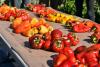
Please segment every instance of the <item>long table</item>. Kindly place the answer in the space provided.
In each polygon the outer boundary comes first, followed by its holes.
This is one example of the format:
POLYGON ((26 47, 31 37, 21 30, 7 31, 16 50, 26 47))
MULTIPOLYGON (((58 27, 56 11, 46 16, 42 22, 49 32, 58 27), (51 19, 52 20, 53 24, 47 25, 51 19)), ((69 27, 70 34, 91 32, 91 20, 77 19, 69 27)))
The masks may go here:
MULTIPOLYGON (((47 51, 39 49, 33 49, 29 46, 28 37, 23 36, 20 34, 15 34, 11 28, 10 27, 11 22, 5 21, 0 21, 0 33, 2 36, 7 42, 7 44, 8 42, 10 46, 12 50, 13 50, 20 56, 23 61, 24 63, 25 61, 26 67, 28 66, 29 67, 52 67, 53 65, 53 60, 52 56, 53 56, 57 53, 53 52, 47 51)), ((90 39, 90 37, 89 36, 93 33, 91 32, 87 32, 85 33, 76 33, 77 37, 78 36, 80 41, 78 45, 76 46, 71 47, 73 50, 77 47, 81 45, 86 45, 87 47, 92 45, 89 44, 91 44, 90 39)), ((66 34, 70 31, 69 30, 64 28, 61 24, 51 22, 47 22, 51 25, 52 25, 54 29, 61 29, 59 30, 63 31, 64 34, 66 34)))

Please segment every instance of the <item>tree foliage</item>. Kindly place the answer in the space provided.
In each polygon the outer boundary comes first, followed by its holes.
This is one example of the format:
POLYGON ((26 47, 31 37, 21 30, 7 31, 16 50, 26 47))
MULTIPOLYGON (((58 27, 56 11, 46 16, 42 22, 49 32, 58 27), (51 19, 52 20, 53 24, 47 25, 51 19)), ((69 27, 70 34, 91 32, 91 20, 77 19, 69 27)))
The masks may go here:
POLYGON ((5 1, 6 0, 0 0, 0 5, 2 5, 5 1))
MULTIPOLYGON (((66 0, 65 3, 64 3, 58 7, 59 9, 60 10, 67 13, 75 15, 76 10, 75 5, 75 0, 66 0)), ((100 16, 100 0, 95 0, 95 2, 94 6, 95 10, 96 22, 100 22, 100 18, 99 20, 100 16)), ((87 17, 87 13, 86 15, 87 11, 85 0, 84 0, 83 7, 83 13, 82 11, 83 17, 87 17)))

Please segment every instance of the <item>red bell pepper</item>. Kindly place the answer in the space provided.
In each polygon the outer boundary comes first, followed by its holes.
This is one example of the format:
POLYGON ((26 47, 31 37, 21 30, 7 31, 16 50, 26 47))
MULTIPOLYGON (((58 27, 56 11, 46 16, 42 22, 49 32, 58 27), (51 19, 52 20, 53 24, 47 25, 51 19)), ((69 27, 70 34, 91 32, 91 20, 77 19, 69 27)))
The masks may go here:
POLYGON ((62 40, 65 46, 66 47, 70 47, 71 46, 71 42, 70 39, 64 39, 62 40))
POLYGON ((45 40, 45 42, 43 46, 43 47, 45 50, 49 50, 51 47, 51 41, 49 40, 45 40))
POLYGON ((75 55, 77 60, 78 60, 80 64, 85 64, 86 62, 84 57, 85 53, 85 51, 78 53, 75 55))
POLYGON ((71 43, 71 45, 75 46, 76 45, 79 43, 79 39, 78 38, 75 34, 76 33, 71 32, 69 33, 68 33, 67 37, 70 39, 71 43))
POLYGON ((99 64, 96 54, 98 54, 98 51, 94 52, 96 51, 89 51, 91 52, 86 52, 84 57, 85 57, 86 62, 89 67, 95 67, 99 64))
POLYGON ((62 37, 62 31, 58 30, 60 29, 56 29, 52 31, 51 34, 52 40, 59 39, 62 37))
POLYGON ((42 38, 45 40, 51 40, 51 36, 50 32, 46 32, 48 33, 43 34, 42 38))
POLYGON ((68 58, 69 59, 65 60, 66 61, 62 63, 61 66, 64 67, 69 66, 67 67, 77 66, 78 64, 75 57, 73 50, 69 47, 65 47, 62 51, 61 53, 65 54, 68 58))
POLYGON ((58 39, 56 40, 54 40, 52 44, 52 50, 56 52, 61 52, 64 47, 64 44, 62 40, 58 39))
POLYGON ((44 41, 45 40, 41 39, 41 35, 36 35, 34 36, 33 36, 29 38, 29 42, 32 48, 39 49, 43 47, 44 41))
POLYGON ((80 46, 78 47, 74 50, 75 54, 85 51, 87 48, 86 46, 80 46))
POLYGON ((81 24, 77 24, 73 26, 73 31, 76 32, 81 33, 90 31, 91 28, 87 26, 83 23, 79 23, 81 24))

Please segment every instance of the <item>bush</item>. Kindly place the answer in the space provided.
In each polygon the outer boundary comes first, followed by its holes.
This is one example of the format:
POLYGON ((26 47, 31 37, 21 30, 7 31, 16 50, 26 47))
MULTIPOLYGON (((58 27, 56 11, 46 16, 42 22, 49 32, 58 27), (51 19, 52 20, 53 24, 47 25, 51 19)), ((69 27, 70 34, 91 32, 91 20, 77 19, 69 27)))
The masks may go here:
MULTIPOLYGON (((59 6, 58 7, 59 10, 65 12, 69 14, 75 15, 76 10, 75 5, 75 0, 65 0, 65 3, 59 6)), ((100 1, 100 0, 96 0, 94 5, 96 12, 95 10, 96 22, 100 22, 100 18, 99 20, 100 14, 100 3, 99 5, 100 1)), ((82 11, 83 16, 81 17, 86 18, 87 17, 86 12, 87 14, 87 10, 85 0, 84 0, 83 7, 83 13, 82 11)))

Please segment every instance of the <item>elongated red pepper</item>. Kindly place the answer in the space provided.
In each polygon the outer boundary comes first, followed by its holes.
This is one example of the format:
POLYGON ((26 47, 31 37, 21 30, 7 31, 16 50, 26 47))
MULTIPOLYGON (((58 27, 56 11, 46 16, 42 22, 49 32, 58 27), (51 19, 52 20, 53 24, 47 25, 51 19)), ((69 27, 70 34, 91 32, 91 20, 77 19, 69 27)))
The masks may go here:
POLYGON ((68 58, 61 66, 63 67, 67 67, 68 65, 68 67, 77 66, 78 64, 75 57, 73 50, 69 47, 65 47, 62 51, 61 53, 65 54, 68 58))
POLYGON ((88 48, 87 47, 87 51, 89 51, 98 50, 99 52, 100 48, 100 44, 94 44, 88 48))
POLYGON ((86 62, 84 57, 85 53, 85 51, 84 51, 82 52, 81 52, 75 55, 76 57, 76 58, 80 64, 85 64, 86 62))
POLYGON ((60 67, 60 64, 62 67, 63 62, 69 58, 65 55, 61 53, 58 54, 58 55, 54 57, 53 62, 54 60, 54 67, 60 67))

